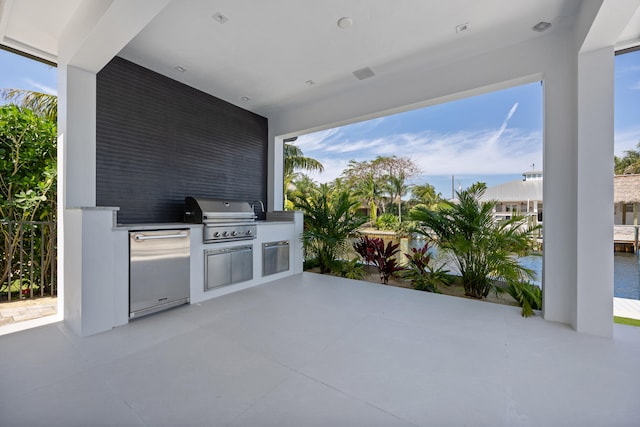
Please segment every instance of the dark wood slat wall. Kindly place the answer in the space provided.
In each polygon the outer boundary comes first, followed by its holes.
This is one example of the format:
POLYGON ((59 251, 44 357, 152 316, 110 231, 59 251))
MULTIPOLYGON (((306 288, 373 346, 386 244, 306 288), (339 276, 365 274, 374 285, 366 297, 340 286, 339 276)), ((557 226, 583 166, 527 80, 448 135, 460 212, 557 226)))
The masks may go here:
POLYGON ((267 119, 120 58, 116 56, 97 76, 96 171, 96 198, 98 206, 119 206, 118 221, 124 224, 182 221, 184 197, 188 196, 252 201, 261 200, 267 205, 267 144, 268 126, 267 119))

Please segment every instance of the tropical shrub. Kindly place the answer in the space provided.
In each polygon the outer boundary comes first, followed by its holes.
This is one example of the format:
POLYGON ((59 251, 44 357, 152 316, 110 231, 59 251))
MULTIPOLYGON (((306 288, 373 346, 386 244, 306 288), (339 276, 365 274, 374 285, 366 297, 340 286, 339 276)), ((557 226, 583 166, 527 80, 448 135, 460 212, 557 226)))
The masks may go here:
POLYGON ((294 195, 293 202, 294 208, 304 211, 304 223, 303 240, 305 252, 305 258, 317 258, 321 274, 329 273, 335 268, 336 260, 345 255, 349 245, 349 238, 356 237, 358 228, 365 222, 366 218, 357 217, 352 213, 358 205, 357 201, 352 199, 347 191, 334 191, 326 184, 322 184, 317 191, 306 194, 299 193, 294 195))
POLYGON ((408 261, 408 264, 403 273, 403 278, 410 280, 414 289, 436 293, 440 293, 439 285, 451 285, 451 278, 448 274, 449 271, 444 269, 444 266, 435 267, 430 264, 432 255, 428 241, 421 249, 411 248, 411 254, 404 254, 408 261))
POLYGON ((319 267, 319 263, 317 259, 318 258, 314 258, 308 257, 310 258, 305 258, 303 262, 303 269, 306 271, 314 268, 319 267))
POLYGON ((401 271, 405 268, 397 264, 395 256, 399 251, 399 244, 394 244, 390 241, 386 246, 382 238, 370 238, 367 236, 362 236, 359 241, 354 243, 353 246, 357 253, 362 256, 363 260, 367 263, 373 264, 377 267, 381 283, 388 284, 389 278, 397 272, 401 271))
POLYGON ((22 109, 14 105, 0 106, 0 195, 0 219, 20 221, 51 220, 55 214, 56 166, 56 124, 41 117, 27 109, 22 109))
MULTIPOLYGON (((51 227, 38 229, 28 243, 29 248, 22 246, 20 237, 27 234, 32 228, 42 226, 29 223, 23 228, 15 223, 24 224, 33 221, 55 222, 56 202, 56 123, 45 116, 15 105, 0 106, 0 220, 3 224, 0 228, 0 253, 2 260, 0 264, 0 283, 5 284, 0 293, 15 291, 16 283, 12 281, 12 286, 6 287, 8 278, 25 274, 22 260, 31 259, 29 267, 38 279, 48 283, 52 280, 51 265, 55 262, 54 235, 51 227), (10 220, 15 225, 7 225, 10 220)), ((40 288, 34 278, 34 284, 22 279, 19 286, 30 286, 31 290, 40 288)))
POLYGON ((386 213, 379 216, 376 223, 376 227, 381 230, 395 230, 400 226, 400 222, 397 216, 393 214, 386 213))
POLYGON ((510 282, 506 290, 508 294, 512 296, 519 304, 522 308, 521 313, 523 317, 529 317, 534 315, 533 310, 542 310, 542 289, 534 284, 526 282, 510 282))
POLYGON ((358 258, 353 258, 352 260, 346 261, 337 261, 337 269, 341 277, 344 277, 349 279, 360 280, 364 278, 365 274, 364 266, 360 262, 358 258))
POLYGON ((527 255, 530 250, 530 234, 540 227, 528 225, 525 218, 515 216, 508 220, 496 221, 492 215, 496 201, 480 201, 486 189, 486 185, 478 182, 465 190, 457 192, 457 203, 447 202, 436 211, 420 206, 411 210, 410 215, 413 220, 418 221, 419 226, 416 231, 437 242, 439 249, 449 256, 460 274, 466 295, 478 299, 486 297, 491 290, 498 291, 493 281, 502 280, 509 282, 521 282, 533 278, 533 272, 518 263, 517 256, 527 255))

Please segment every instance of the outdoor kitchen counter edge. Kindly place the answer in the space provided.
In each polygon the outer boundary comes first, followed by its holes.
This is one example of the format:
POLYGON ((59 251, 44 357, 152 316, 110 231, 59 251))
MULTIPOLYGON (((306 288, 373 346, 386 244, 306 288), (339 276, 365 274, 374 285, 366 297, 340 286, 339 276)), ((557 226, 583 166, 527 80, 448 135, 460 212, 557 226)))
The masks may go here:
MULTIPOLYGON (((149 230, 172 229, 183 229, 187 228, 191 229, 196 228, 202 228, 203 224, 185 223, 175 222, 177 223, 153 223, 131 224, 118 224, 114 227, 114 231, 149 230)), ((259 220, 254 223, 258 226, 264 225, 287 224, 291 224, 295 222, 292 220, 259 220)))
POLYGON ((114 227, 114 231, 128 231, 132 230, 139 231, 143 230, 180 229, 185 229, 202 228, 202 224, 188 223, 183 223, 178 222, 174 223, 153 223, 131 224, 118 224, 114 227))

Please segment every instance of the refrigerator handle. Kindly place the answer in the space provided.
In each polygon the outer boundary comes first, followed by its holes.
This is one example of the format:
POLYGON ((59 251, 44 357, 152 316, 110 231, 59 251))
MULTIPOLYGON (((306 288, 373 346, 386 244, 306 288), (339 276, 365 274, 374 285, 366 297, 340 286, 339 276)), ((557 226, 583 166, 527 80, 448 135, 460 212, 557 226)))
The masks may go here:
POLYGON ((175 234, 157 235, 152 235, 136 234, 133 238, 137 241, 153 240, 160 239, 171 239, 184 238, 188 237, 188 233, 186 233, 182 232, 182 233, 175 234))

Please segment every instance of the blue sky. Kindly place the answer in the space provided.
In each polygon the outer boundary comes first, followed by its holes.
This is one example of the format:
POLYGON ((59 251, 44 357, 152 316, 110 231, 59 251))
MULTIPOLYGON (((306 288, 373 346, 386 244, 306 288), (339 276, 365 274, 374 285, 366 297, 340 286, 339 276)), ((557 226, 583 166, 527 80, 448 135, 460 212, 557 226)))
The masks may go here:
MULTIPOLYGON (((477 181, 483 181, 490 185, 521 178, 521 174, 535 164, 536 169, 542 169, 542 86, 538 82, 530 84, 351 125, 302 136, 296 141, 306 155, 320 160, 327 170, 321 174, 310 174, 317 182, 327 182, 337 178, 350 159, 361 161, 389 155, 410 156, 422 169, 424 174, 413 181, 420 184, 428 182, 446 197, 451 196, 451 175, 455 176, 455 187, 465 187, 477 181)), ((640 140, 640 51, 616 57, 615 80, 615 153, 621 156, 625 150, 634 148, 640 140)), ((56 94, 57 77, 55 68, 0 50, 0 88, 19 88, 56 94)))
POLYGON ((376 157, 393 155, 410 157, 425 174, 414 179, 415 183, 430 183, 445 196, 451 196, 451 175, 455 176, 455 187, 465 187, 481 179, 489 185, 521 178, 521 174, 535 164, 536 169, 542 168, 542 92, 540 81, 485 95, 478 96, 302 136, 296 141, 305 154, 321 161, 326 169, 324 173, 311 175, 316 180, 322 182, 333 180, 339 175, 351 159, 359 161, 368 160, 376 157))
POLYGON ((13 88, 37 91, 52 94, 57 94, 57 75, 56 68, 44 64, 0 49, 0 88, 13 88))

